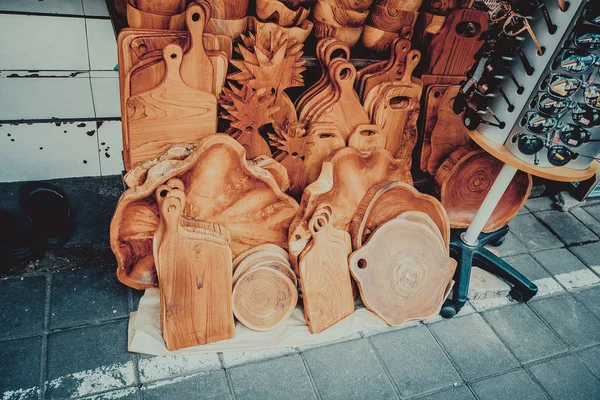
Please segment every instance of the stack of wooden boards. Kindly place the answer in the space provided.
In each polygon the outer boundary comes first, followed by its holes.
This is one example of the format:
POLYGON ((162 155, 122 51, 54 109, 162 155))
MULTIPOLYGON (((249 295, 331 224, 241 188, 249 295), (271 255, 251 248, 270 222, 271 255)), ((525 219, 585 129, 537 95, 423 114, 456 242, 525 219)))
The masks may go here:
POLYGON ((412 38, 413 30, 419 14, 418 12, 421 6, 422 0, 376 0, 371 8, 369 17, 364 27, 361 37, 361 42, 364 47, 374 51, 382 52, 388 50, 396 39, 401 38, 410 40, 412 38))
POLYGON ((190 4, 184 15, 188 31, 186 35, 170 32, 161 35, 155 31, 127 29, 120 33, 118 40, 124 159, 126 169, 162 154, 172 143, 192 143, 217 132, 217 97, 222 91, 228 69, 228 59, 231 54, 231 42, 228 38, 204 33, 205 26, 210 17, 210 7, 206 2, 190 4))
POLYGON ((337 39, 351 46, 355 45, 358 41, 361 35, 366 20, 369 15, 369 8, 374 0, 316 0, 312 11, 311 18, 314 24, 314 36, 319 39, 330 37, 337 39))

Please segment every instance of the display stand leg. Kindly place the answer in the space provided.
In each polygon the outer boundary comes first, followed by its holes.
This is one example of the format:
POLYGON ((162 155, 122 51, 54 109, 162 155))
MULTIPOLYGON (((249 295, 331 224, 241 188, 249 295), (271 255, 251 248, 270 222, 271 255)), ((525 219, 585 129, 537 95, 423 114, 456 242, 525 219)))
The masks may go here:
POLYGON ((455 282, 451 299, 447 300, 442 308, 441 315, 446 318, 450 318, 457 314, 466 302, 470 280, 471 268, 473 264, 507 281, 513 286, 510 294, 516 301, 527 301, 536 295, 538 289, 535 285, 507 263, 484 247, 486 245, 501 242, 509 230, 508 225, 492 233, 482 234, 481 232, 516 173, 517 169, 505 163, 471 224, 467 230, 453 230, 450 245, 451 251, 458 261, 458 266, 454 278, 455 282))

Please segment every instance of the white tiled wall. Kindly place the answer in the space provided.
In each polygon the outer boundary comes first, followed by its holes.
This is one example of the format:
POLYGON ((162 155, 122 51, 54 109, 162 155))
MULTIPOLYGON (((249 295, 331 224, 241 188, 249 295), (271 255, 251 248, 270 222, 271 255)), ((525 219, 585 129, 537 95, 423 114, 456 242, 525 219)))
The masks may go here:
POLYGON ((104 0, 0 0, 0 107, 0 182, 117 174, 122 172, 120 115, 116 41, 104 0))

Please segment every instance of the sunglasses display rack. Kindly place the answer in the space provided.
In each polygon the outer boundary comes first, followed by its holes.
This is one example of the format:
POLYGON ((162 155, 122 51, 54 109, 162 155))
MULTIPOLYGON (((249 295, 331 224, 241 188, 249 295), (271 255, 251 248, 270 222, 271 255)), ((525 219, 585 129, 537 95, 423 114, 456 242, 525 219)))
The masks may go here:
MULTIPOLYGON (((493 113, 488 112, 481 115, 483 119, 493 122, 493 125, 479 124, 476 130, 488 140, 500 144, 504 144, 512 154, 524 161, 540 167, 553 166, 549 163, 542 164, 541 159, 547 156, 540 153, 537 158, 521 153, 516 144, 511 141, 512 137, 526 132, 525 127, 520 125, 528 111, 533 111, 530 107, 532 99, 541 91, 541 87, 548 74, 555 59, 560 56, 563 46, 578 18, 587 4, 587 0, 572 0, 567 3, 567 9, 562 11, 557 0, 546 0, 544 4, 547 11, 547 18, 543 17, 541 12, 535 14, 527 20, 529 27, 534 34, 535 40, 526 33, 519 34, 518 45, 522 52, 523 57, 515 53, 513 59, 506 63, 512 75, 511 79, 503 79, 498 82, 498 89, 490 91, 492 95, 486 97, 487 106, 493 113), (538 50, 538 43, 542 50, 541 55, 538 50), (550 29, 551 24, 555 24, 555 29, 550 29)), ((583 170, 588 167, 569 163, 566 167, 571 168, 577 166, 583 170)), ((593 160, 586 158, 587 166, 593 160)))
MULTIPOLYGON (((563 167, 575 170, 586 170, 600 152, 600 84, 596 83, 600 77, 598 70, 600 63, 600 44, 593 45, 594 39, 600 40, 600 26, 589 23, 585 20, 591 17, 592 11, 586 3, 574 17, 567 33, 563 37, 549 64, 530 97, 508 137, 505 144, 509 151, 520 159, 543 168, 563 167)), ((600 13, 600 7, 595 6, 594 14, 600 13)))

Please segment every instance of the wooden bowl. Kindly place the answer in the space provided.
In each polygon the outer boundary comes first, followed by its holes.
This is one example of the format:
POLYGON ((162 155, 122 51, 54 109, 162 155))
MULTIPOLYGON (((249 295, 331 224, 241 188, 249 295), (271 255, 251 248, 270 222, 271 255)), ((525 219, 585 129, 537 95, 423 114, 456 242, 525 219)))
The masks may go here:
POLYGON ((422 0, 376 0, 375 3, 380 6, 386 7, 393 8, 404 11, 411 11, 416 12, 420 9, 423 2, 422 0))
POLYGON ((212 7, 211 17, 219 19, 230 20, 235 20, 242 19, 247 16, 248 12, 249 4, 249 0, 213 0, 209 3, 212 7))
POLYGON ((361 34, 363 30, 363 27, 353 28, 347 28, 337 27, 324 22, 313 20, 314 26, 314 36, 318 39, 326 37, 333 37, 348 44, 351 47, 355 45, 360 38, 361 34))
POLYGON ((152 14, 161 15, 166 15, 170 16, 179 14, 185 11, 187 3, 187 0, 163 0, 159 1, 153 0, 128 0, 128 2, 133 7, 143 12, 152 14))
POLYGON ((147 13, 135 8, 132 4, 128 3, 127 6, 127 19, 129 27, 133 28, 142 29, 173 30, 178 30, 182 31, 186 29, 185 20, 185 11, 179 14, 170 16, 147 13))
POLYGON ((211 18, 208 22, 205 29, 205 33, 211 33, 217 35, 223 35, 228 37, 232 40, 237 39, 240 35, 248 30, 248 21, 249 17, 243 17, 245 18, 232 20, 224 19, 211 18))
POLYGON ((234 286, 232 295, 233 303, 233 313, 240 322, 250 329, 257 331, 266 331, 274 329, 284 323, 294 310, 298 299, 297 289, 289 278, 279 271, 266 267, 260 267, 251 270, 241 276, 234 286))
POLYGON ((399 32, 387 32, 373 27, 369 25, 365 25, 361 37, 361 42, 365 48, 379 52, 384 52, 388 50, 397 39, 409 39, 412 35, 412 26, 410 29, 410 34, 399 32))
POLYGON ((306 8, 310 8, 311 6, 316 0, 279 0, 283 3, 289 8, 293 10, 295 10, 301 7, 306 8))
POLYGON ((348 28, 355 28, 362 27, 369 15, 369 11, 358 12, 341 8, 335 7, 321 0, 317 0, 313 7, 313 12, 312 16, 313 20, 323 22, 337 27, 348 28))
POLYGON ((400 32, 404 27, 408 26, 412 29, 415 25, 418 14, 417 12, 400 10, 396 8, 387 7, 376 4, 371 10, 367 24, 382 31, 391 32, 400 32))
MULTIPOLYGON (((434 180, 442 204, 446 210, 451 224, 451 228, 460 229, 467 228, 470 224, 499 173, 503 163, 481 149, 475 149, 470 146, 463 146, 452 153, 441 166, 436 173, 434 180)), ((529 174, 519 171, 513 179, 490 218, 484 227, 483 232, 487 233, 496 231, 513 219, 524 205, 532 188, 532 179, 529 174)))
POLYGON ((288 39, 294 38, 300 43, 305 42, 308 37, 313 29, 314 26, 312 22, 307 19, 300 26, 292 27, 281 27, 274 23, 268 23, 262 22, 253 17, 248 17, 249 21, 249 29, 251 29, 258 33, 259 32, 270 32, 275 31, 280 29, 287 35, 288 39))
POLYGON ((289 9, 283 2, 276 0, 256 0, 256 17, 262 22, 270 22, 275 23, 283 27, 300 26, 306 19, 310 12, 310 8, 299 7, 295 10, 289 9))
POLYGON ((360 12, 363 12, 369 9, 374 0, 322 0, 330 5, 338 8, 360 12))

